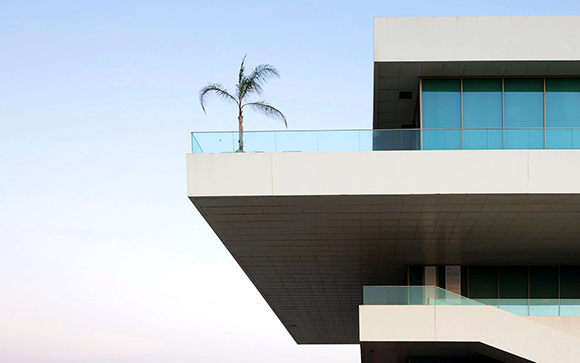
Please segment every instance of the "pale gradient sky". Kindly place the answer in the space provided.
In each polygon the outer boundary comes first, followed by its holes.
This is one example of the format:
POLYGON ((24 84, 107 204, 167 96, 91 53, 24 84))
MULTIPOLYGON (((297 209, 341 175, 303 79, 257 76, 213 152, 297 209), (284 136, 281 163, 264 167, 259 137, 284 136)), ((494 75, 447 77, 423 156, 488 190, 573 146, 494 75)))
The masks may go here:
MULTIPOLYGON (((25 363, 80 362, 316 362, 359 362, 359 346, 297 346, 272 311, 185 196, 185 155, 190 149, 189 133, 194 130, 224 130, 236 128, 235 109, 218 101, 211 101, 205 116, 197 102, 198 90, 209 81, 221 82, 232 90, 241 57, 247 53, 249 67, 269 62, 278 68, 283 78, 271 81, 265 88, 265 98, 285 113, 291 129, 371 128, 372 122, 372 20, 373 16, 580 15, 580 1, 365 1, 113 1, 0 1, 0 362, 25 363)), ((283 125, 248 112, 245 119, 246 129, 280 129, 283 125)))

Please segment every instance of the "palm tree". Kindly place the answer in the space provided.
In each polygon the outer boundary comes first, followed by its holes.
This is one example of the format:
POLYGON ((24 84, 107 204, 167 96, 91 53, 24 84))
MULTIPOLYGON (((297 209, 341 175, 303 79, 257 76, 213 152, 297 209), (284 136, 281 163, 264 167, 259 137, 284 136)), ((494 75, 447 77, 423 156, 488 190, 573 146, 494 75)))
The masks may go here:
POLYGON ((245 62, 246 56, 244 56, 240 66, 238 82, 235 95, 230 94, 221 84, 215 83, 210 83, 200 90, 199 101, 204 112, 206 112, 205 107, 207 101, 207 97, 212 94, 238 106, 239 144, 238 152, 243 152, 243 111, 245 107, 249 107, 255 111, 261 113, 270 118, 282 120, 287 128, 287 122, 285 117, 279 110, 262 100, 254 102, 246 102, 249 97, 254 94, 258 95, 262 95, 262 86, 267 79, 275 77, 279 79, 279 73, 274 67, 268 64, 262 64, 253 69, 249 75, 245 75, 245 62))

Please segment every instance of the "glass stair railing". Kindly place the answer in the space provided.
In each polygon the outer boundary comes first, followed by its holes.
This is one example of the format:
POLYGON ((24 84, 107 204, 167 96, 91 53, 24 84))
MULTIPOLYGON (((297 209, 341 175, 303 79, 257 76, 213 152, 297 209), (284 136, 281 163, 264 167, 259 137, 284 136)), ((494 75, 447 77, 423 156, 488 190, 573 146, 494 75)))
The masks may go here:
POLYGON ((435 286, 363 286, 363 305, 466 305, 493 306, 498 308, 520 316, 580 316, 580 299, 470 299, 460 295, 435 286))

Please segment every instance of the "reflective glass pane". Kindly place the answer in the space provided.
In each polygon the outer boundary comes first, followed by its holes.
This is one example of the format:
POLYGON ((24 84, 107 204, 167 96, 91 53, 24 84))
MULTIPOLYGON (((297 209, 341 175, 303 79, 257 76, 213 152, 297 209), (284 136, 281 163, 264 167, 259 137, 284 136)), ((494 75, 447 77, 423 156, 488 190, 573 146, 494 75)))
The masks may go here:
POLYGON ((543 79, 504 79, 505 128, 539 128, 543 127, 544 110, 543 109, 543 79))
POLYGON ((501 85, 501 79, 465 79, 463 82, 463 128, 502 128, 502 108, 501 85))
POLYGON ((461 84, 459 79, 427 79, 422 81, 422 112, 423 128, 461 128, 461 84))
POLYGON ((580 79, 546 79, 546 127, 550 128, 555 127, 580 127, 580 79))

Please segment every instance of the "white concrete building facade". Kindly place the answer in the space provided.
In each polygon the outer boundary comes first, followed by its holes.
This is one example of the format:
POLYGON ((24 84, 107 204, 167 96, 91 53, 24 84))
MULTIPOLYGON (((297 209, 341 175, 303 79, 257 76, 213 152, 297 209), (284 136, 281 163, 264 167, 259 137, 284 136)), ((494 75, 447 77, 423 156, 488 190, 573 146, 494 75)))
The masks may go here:
POLYGON ((238 133, 193 133, 193 153, 187 155, 188 196, 299 344, 360 344, 362 362, 409 363, 508 362, 577 362, 580 355, 580 122, 580 16, 555 17, 376 18, 374 32, 375 61, 373 130, 245 133, 245 153, 234 153, 238 133))

